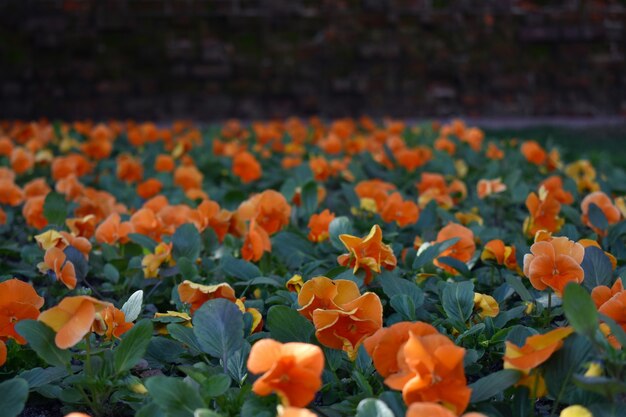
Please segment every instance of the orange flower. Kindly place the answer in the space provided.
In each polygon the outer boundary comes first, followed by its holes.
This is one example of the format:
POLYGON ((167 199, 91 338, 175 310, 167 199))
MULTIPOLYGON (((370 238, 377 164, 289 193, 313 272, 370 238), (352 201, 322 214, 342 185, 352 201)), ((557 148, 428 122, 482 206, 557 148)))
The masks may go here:
POLYGON ((249 183, 262 177, 262 170, 261 166, 255 157, 250 152, 244 152, 237 153, 233 159, 233 165, 232 167, 233 173, 241 179, 243 183, 249 183))
MULTIPOLYGON (((4 342, 10 337, 20 344, 25 344, 26 340, 15 331, 15 324, 21 320, 30 319, 36 319, 39 315, 39 309, 44 305, 44 299, 40 297, 31 285, 15 278, 0 283, 0 348, 4 347, 4 342)), ((0 366, 4 363, 0 356, 0 366)))
POLYGON ((312 320, 313 312, 318 309, 340 309, 343 304, 350 302, 358 298, 360 294, 357 284, 353 281, 340 279, 334 280, 322 276, 318 276, 310 279, 302 286, 298 295, 298 302, 301 308, 297 311, 309 320, 312 320))
POLYGON ((464 130, 463 134, 458 137, 463 142, 468 143, 471 148, 476 152, 480 151, 485 135, 483 131, 475 127, 471 127, 473 128, 468 128, 464 130))
POLYGON ((308 240, 315 242, 320 242, 324 241, 329 238, 329 226, 331 222, 336 218, 335 214, 331 212, 327 209, 318 214, 313 214, 309 220, 308 227, 310 231, 308 235, 308 240))
POLYGON ((316 157, 312 156, 309 160, 309 165, 316 181, 324 182, 331 176, 332 172, 329 162, 322 156, 316 157))
POLYGON ((617 223, 621 217, 621 213, 618 208, 614 205, 609 197, 604 193, 600 191, 596 191, 589 194, 581 201, 581 208, 582 214, 581 219, 583 223, 595 231, 599 235, 603 236, 606 235, 606 231, 598 228, 591 223, 588 216, 589 212, 589 208, 592 203, 596 205, 603 213, 607 220, 609 225, 617 223))
POLYGON ((402 391, 404 402, 409 405, 416 402, 437 402, 452 410, 458 415, 466 408, 469 402, 471 390, 467 386, 463 363, 465 349, 456 346, 450 339, 440 334, 429 334, 421 335, 410 331, 408 339, 398 352, 397 359, 399 366, 399 372, 389 375, 384 381, 390 388, 402 391))
POLYGON ((488 145, 486 153, 486 157, 493 160, 500 160, 504 158, 504 152, 500 149, 492 142, 491 141, 488 145))
POLYGON ((184 280, 178 287, 178 293, 180 298, 183 303, 190 304, 190 313, 192 314, 208 300, 219 298, 223 298, 233 302, 233 304, 236 300, 234 289, 229 284, 225 283, 214 285, 205 285, 194 283, 188 280, 184 280))
MULTIPOLYGON (((428 402, 420 402, 418 403, 414 403, 409 406, 405 417, 455 417, 458 416, 447 408, 440 405, 436 403, 428 402)), ((486 417, 483 413, 471 412, 470 413, 466 413, 461 417, 486 417)))
POLYGON ((115 245, 118 241, 125 244, 128 240, 128 234, 133 232, 133 225, 129 222, 121 222, 121 216, 117 213, 112 213, 96 228, 95 233, 96 241, 100 243, 106 243, 110 245, 115 245))
POLYGON ((554 175, 545 179, 540 185, 540 190, 542 186, 549 194, 552 194, 557 201, 562 204, 569 204, 573 203, 574 199, 571 193, 563 189, 563 180, 558 176, 554 175))
POLYGON ((96 333, 100 335, 105 335, 107 340, 111 340, 114 338, 118 339, 125 333, 133 327, 133 323, 126 322, 126 318, 124 312, 111 305, 109 305, 100 312, 96 313, 93 328, 96 333))
POLYGON ((22 214, 26 221, 28 225, 37 229, 41 229, 47 226, 48 222, 43 213, 43 208, 46 196, 42 195, 34 197, 27 200, 22 209, 22 214))
POLYGON ((129 155, 122 155, 117 158, 117 177, 121 180, 128 182, 137 182, 142 180, 143 176, 143 167, 142 162, 138 160, 129 155))
POLYGON ((155 162, 154 168, 156 172, 169 172, 173 171, 175 167, 175 163, 173 157, 165 154, 161 154, 156 157, 155 162))
POLYGON ((0 178, 0 204, 6 204, 12 206, 16 206, 22 203, 24 199, 24 193, 20 187, 14 183, 14 179, 4 178, 0 178))
POLYGON ((338 236, 349 252, 341 255, 337 259, 338 263, 343 266, 348 266, 353 268, 353 273, 356 273, 362 267, 365 271, 366 275, 364 283, 369 284, 372 279, 372 272, 381 273, 381 267, 392 271, 396 266, 397 260, 390 247, 382 242, 382 231, 378 225, 374 225, 367 236, 362 238, 345 234, 338 236))
POLYGON ((403 149, 395 153, 395 157, 399 165, 405 168, 407 171, 412 172, 419 167, 423 166, 432 159, 432 151, 425 147, 416 147, 411 149, 403 149))
POLYGON ((494 239, 486 243, 480 258, 483 262, 491 260, 495 261, 499 265, 503 265, 511 270, 520 272, 516 257, 516 250, 514 245, 506 246, 502 240, 498 239, 494 239))
POLYGON ((450 139, 444 136, 440 136, 435 140, 434 144, 434 148, 438 150, 443 151, 447 153, 451 156, 455 154, 456 150, 456 146, 454 142, 450 139))
POLYGON ((57 333, 55 337, 55 344, 62 349, 67 349, 77 344, 84 337, 89 333, 96 319, 96 313, 100 312, 112 304, 87 296, 76 296, 65 298, 56 306, 41 313, 39 320, 50 327, 57 333))
POLYGON ((151 178, 137 185, 137 193, 140 197, 144 199, 148 199, 156 195, 162 191, 163 185, 159 179, 151 178))
POLYGON ((256 261, 260 260, 265 252, 271 252, 271 242, 269 236, 265 230, 257 225, 255 220, 251 220, 248 231, 245 236, 241 252, 242 258, 248 261, 256 261))
POLYGON ((94 235, 96 226, 96 217, 93 215, 88 215, 81 218, 70 218, 66 219, 66 224, 69 229, 73 235, 83 237, 87 239, 91 238, 94 235))
POLYGON ((1 206, 0 209, 0 225, 5 225, 7 221, 7 215, 3 208, 1 206))
POLYGON ((605 286, 599 286, 593 289, 591 295, 599 312, 611 318, 626 331, 626 292, 623 287, 621 278, 619 278, 610 289, 605 286))
POLYGON ((564 339, 574 332, 572 327, 563 327, 555 329, 544 334, 527 337, 524 346, 521 347, 509 341, 505 342, 506 350, 503 358, 505 369, 513 369, 521 371, 524 376, 517 384, 526 386, 530 388, 532 397, 540 397, 545 395, 545 383, 542 377, 535 369, 550 358, 552 354, 562 347, 564 339))
POLYGON ((148 236, 160 242, 162 224, 160 220, 152 210, 148 208, 142 208, 132 215, 129 221, 132 226, 134 232, 148 236))
POLYGON ((441 229, 437 235, 436 243, 440 243, 453 238, 458 238, 460 240, 442 252, 434 262, 436 266, 445 270, 450 273, 456 273, 456 270, 450 266, 439 262, 438 258, 445 257, 451 257, 460 261, 466 264, 473 256, 476 249, 476 245, 474 239, 474 235, 471 229, 456 223, 450 223, 441 229))
POLYGON ((44 178, 37 178, 32 180, 25 184, 23 188, 24 194, 27 199, 31 197, 42 195, 47 195, 51 190, 49 186, 44 178))
POLYGON ((477 188, 477 192, 479 199, 483 199, 488 196, 494 194, 503 192, 507 189, 506 185, 502 183, 500 179, 489 180, 483 179, 478 181, 477 188))
POLYGON ((74 174, 76 177, 80 177, 88 173, 92 170, 92 165, 85 157, 79 154, 71 154, 69 155, 56 157, 52 163, 51 167, 52 177, 56 181, 74 174))
POLYGON ((549 287, 553 289, 557 295, 561 294, 567 283, 572 282, 581 283, 584 278, 584 271, 581 266, 585 250, 583 246, 565 237, 558 237, 536 242, 530 248, 531 253, 524 256, 524 260, 523 273, 530 279, 532 286, 538 290, 544 290, 549 287))
POLYGON ((280 230, 289 223, 291 208, 282 194, 274 190, 266 190, 261 193, 255 195, 240 205, 237 211, 237 218, 243 221, 255 219, 258 226, 262 227, 270 235, 272 235, 280 230))
POLYGON ((19 147, 13 149, 10 159, 11 167, 15 173, 19 175, 28 171, 34 166, 35 160, 34 155, 29 151, 23 148, 19 147))
POLYGON ((534 141, 526 141, 521 145, 520 149, 525 158, 530 162, 536 165, 543 165, 546 161, 548 157, 547 153, 541 146, 538 142, 534 141))
MULTIPOLYGON (((316 336, 319 342, 325 346, 335 349, 343 349, 351 360, 355 360, 359 347, 367 337, 373 334, 382 327, 382 305, 380 299, 375 293, 368 292, 351 301, 341 304, 339 309, 323 309, 319 308, 313 311, 312 317, 316 330, 316 336)), ((333 301, 338 301, 336 296, 333 301)))
POLYGON ((365 180, 358 183, 355 188, 355 192, 360 199, 370 199, 375 201, 378 212, 381 210, 390 192, 396 189, 395 185, 383 181, 378 179, 374 179, 372 180, 365 180))
POLYGON ((461 181, 457 180, 452 181, 449 186, 442 174, 425 172, 421 176, 421 180, 416 186, 419 192, 418 205, 423 208, 433 199, 440 206, 446 208, 450 208, 464 197, 467 193, 466 187, 461 181))
POLYGON ((408 340, 411 332, 416 335, 423 336, 430 334, 438 334, 438 332, 432 325, 422 322, 400 322, 394 324, 389 327, 379 329, 378 331, 364 341, 364 347, 373 361, 375 368, 382 377, 387 377, 400 371, 400 365, 398 362, 398 352, 408 340))
POLYGON ((419 207, 413 201, 403 201, 401 194, 397 192, 395 192, 388 197, 380 213, 382 219, 386 222, 396 221, 401 228, 417 222, 419 217, 419 207))
POLYGON ((559 231, 564 223, 563 219, 559 217, 561 205, 553 195, 542 188, 539 192, 539 196, 534 193, 530 193, 526 200, 526 206, 529 211, 529 215, 524 222, 524 231, 528 236, 532 236, 542 229, 552 233, 559 231))
POLYGON ((318 415, 304 408, 290 407, 279 407, 277 417, 316 417, 318 415))
POLYGON ((279 396, 284 406, 304 407, 314 399, 315 395, 322 385, 321 375, 324 367, 324 356, 322 350, 317 346, 304 343, 281 343, 271 339, 262 339, 252 346, 247 364, 248 370, 254 374, 264 374, 253 383, 252 391, 258 395, 265 396, 275 393, 279 396))
POLYGON ((196 189, 201 189, 202 187, 203 175, 195 166, 191 165, 189 166, 180 166, 175 170, 174 175, 174 183, 179 186, 185 190, 196 189))
POLYGON ((171 265, 175 263, 172 258, 171 251, 173 246, 172 242, 168 243, 161 242, 156 247, 153 254, 145 255, 141 262, 145 278, 157 278, 160 268, 163 263, 167 263, 171 265))
POLYGON ((39 270, 43 273, 53 272, 57 280, 61 281, 68 289, 75 289, 77 281, 73 263, 68 260, 63 250, 57 247, 51 247, 46 250, 43 262, 38 265, 39 270))

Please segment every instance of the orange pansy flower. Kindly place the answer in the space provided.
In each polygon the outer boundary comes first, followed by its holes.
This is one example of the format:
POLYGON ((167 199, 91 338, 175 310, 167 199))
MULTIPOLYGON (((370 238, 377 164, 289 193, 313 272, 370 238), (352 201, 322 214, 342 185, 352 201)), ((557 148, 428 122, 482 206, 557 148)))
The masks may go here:
POLYGON ((386 222, 396 221, 399 226, 402 227, 416 223, 419 218, 419 207, 412 201, 404 201, 400 193, 396 192, 388 197, 380 212, 381 218, 386 222))
POLYGON ((48 222, 43 212, 44 210, 45 195, 41 195, 39 196, 32 197, 27 200, 22 209, 22 214, 26 221, 28 225, 37 229, 41 229, 47 226, 48 222))
POLYGON ((129 222, 122 222, 119 213, 112 213, 96 228, 95 233, 96 241, 100 243, 106 243, 110 245, 115 245, 118 241, 125 244, 128 240, 128 234, 133 232, 133 225, 129 222))
POLYGON ((377 211, 380 211, 388 197, 389 193, 396 190, 396 186, 390 183, 377 179, 370 180, 365 180, 358 183, 355 188, 355 192, 360 199, 370 199, 376 202, 377 211))
POLYGON ((240 152, 234 156, 232 169, 234 174, 240 178, 243 183, 249 183, 262 177, 262 170, 261 166, 255 157, 250 152, 240 152))
POLYGON ((583 246, 565 237, 558 237, 536 242, 530 248, 531 253, 524 256, 524 260, 523 273, 530 279, 532 286, 538 290, 544 290, 549 287, 553 289, 557 295, 561 294, 568 283, 571 282, 581 283, 584 278, 584 271, 581 266, 585 250, 583 246))
MULTIPOLYGON (((460 261, 466 264, 473 256, 476 249, 476 245, 474 239, 474 235, 471 229, 456 223, 450 223, 438 232, 436 243, 440 243, 457 237, 460 240, 439 254, 438 258, 445 257, 451 257, 460 261)), ((456 273, 456 270, 450 266, 442 263, 435 259, 434 264, 438 267, 443 269, 451 273, 456 273)))
POLYGON ((334 280, 322 276, 318 276, 310 279, 302 285, 298 297, 298 302, 301 307, 298 311, 309 320, 312 320, 313 312, 318 309, 340 309, 342 305, 358 298, 360 294, 357 284, 353 281, 340 279, 334 280))
POLYGON ((372 358, 375 368, 383 378, 400 371, 400 365, 398 362, 398 352, 408 340, 411 332, 417 335, 422 336, 430 334, 438 334, 438 332, 432 325, 422 322, 399 322, 388 327, 379 329, 376 333, 366 339, 363 344, 370 357, 372 358))
POLYGON ((154 168, 156 172, 170 172, 174 170, 175 166, 174 158, 171 155, 161 154, 156 157, 155 161, 154 168))
POLYGON ((237 216, 239 220, 245 221, 255 219, 258 226, 262 227, 270 235, 272 235, 288 225, 291 212, 291 207, 283 195, 275 190, 267 190, 255 195, 242 203, 237 210, 237 216))
POLYGON ((546 161, 548 157, 547 153, 541 146, 538 142, 530 140, 532 141, 526 141, 521 145, 520 150, 521 152, 528 161, 536 165, 543 165, 546 161))
POLYGON ((486 243, 480 258, 483 262, 493 260, 499 265, 504 265, 508 269, 514 271, 521 272, 517 263, 515 246, 506 246, 502 240, 498 239, 494 239, 486 243))
POLYGON ((277 417, 317 417, 317 414, 314 413, 305 408, 291 407, 280 407, 279 405, 277 417))
POLYGON ((15 184, 13 178, 0 178, 0 204, 6 204, 12 206, 16 206, 22 203, 24 199, 24 192, 19 186, 15 184))
POLYGON ((623 287, 621 278, 619 278, 610 289, 605 286, 599 286, 593 289, 591 295, 599 312, 611 318, 626 331, 626 292, 623 287))
POLYGON ((192 314, 208 300, 219 298, 223 298, 235 303, 236 299, 234 289, 227 283, 223 283, 215 285, 204 285, 185 280, 178 287, 178 293, 180 298, 183 303, 190 304, 190 313, 192 314))
MULTIPOLYGON (((36 319, 39 315, 39 309, 44 305, 44 299, 40 297, 31 285, 15 278, 0 283, 0 345, 4 346, 4 342, 9 338, 15 339, 18 344, 25 344, 26 340, 15 331, 15 324, 21 320, 30 319, 36 319)), ((3 362, 0 357, 0 366, 3 362)))
POLYGON ((393 389, 401 390, 405 403, 409 405, 416 402, 437 402, 453 410, 457 415, 466 409, 469 402, 471 390, 467 387, 463 363, 465 349, 457 346, 448 338, 440 334, 432 334, 420 335, 409 331, 409 339, 398 352, 397 358, 400 368, 399 372, 392 374, 385 379, 385 384, 393 389))
POLYGON ((140 197, 144 199, 148 199, 156 195, 162 191, 163 185, 159 179, 151 178, 144 181, 137 185, 137 193, 140 197))
POLYGON ((366 286, 372 279, 372 272, 380 273, 382 267, 389 270, 393 270, 396 266, 397 260, 390 247, 382 242, 382 230, 378 225, 374 225, 367 236, 362 238, 345 234, 338 236, 349 252, 341 255, 337 259, 338 263, 343 266, 352 267, 355 274, 362 267, 366 272, 365 282, 366 286))
POLYGON ((563 219, 559 217, 561 205, 554 195, 548 192, 545 188, 541 188, 538 195, 533 192, 529 194, 526 200, 526 206, 529 211, 529 215, 524 222, 524 231, 529 236, 534 236, 539 230, 545 230, 552 233, 559 231, 564 223, 563 219))
POLYGON ((265 396, 274 393, 278 394, 284 406, 304 407, 314 399, 315 395, 322 385, 321 375, 324 367, 324 356, 322 350, 317 346, 304 343, 281 343, 271 339, 262 339, 253 345, 247 363, 248 370, 254 374, 264 374, 253 383, 252 391, 258 395, 265 396))
POLYGON ((34 166, 35 160, 33 153, 24 148, 18 147, 12 150, 10 159, 11 167, 16 174, 20 174, 24 173, 29 170, 34 166))
POLYGON ((112 305, 109 305, 101 311, 96 314, 93 326, 95 332, 100 335, 105 335, 107 340, 111 340, 114 338, 118 339, 125 333, 133 327, 133 323, 127 322, 124 312, 116 308, 112 305))
POLYGON ((196 167, 192 165, 186 166, 179 166, 174 172, 174 183, 179 186, 185 190, 196 189, 201 189, 202 187, 203 175, 196 167))
POLYGON ((75 270, 73 263, 68 260, 63 250, 56 247, 51 247, 45 251, 44 260, 39 266, 40 271, 44 273, 50 271, 54 273, 57 280, 61 281, 68 289, 75 289, 77 281, 75 270))
POLYGON ((498 178, 493 180, 482 179, 478 181, 477 188, 477 194, 479 199, 483 199, 488 196, 494 194, 503 192, 507 189, 506 185, 501 182, 501 179, 498 178))
POLYGON ((487 158, 494 160, 500 160, 504 158, 504 153, 497 145, 492 142, 490 142, 487 147, 487 150, 485 154, 487 158))
POLYGON ((77 344, 84 337, 89 333, 96 319, 96 314, 112 304, 87 296, 75 296, 65 298, 56 306, 41 313, 39 320, 50 327, 57 333, 55 337, 55 344, 62 349, 67 349, 77 344))
POLYGON ((309 230, 308 239, 314 242, 320 242, 324 241, 329 238, 329 226, 331 222, 336 218, 335 214, 331 212, 327 209, 324 209, 321 213, 317 214, 313 214, 310 219, 308 225, 309 230))
POLYGON ((563 189, 563 181, 561 177, 555 175, 547 178, 541 182, 539 188, 543 187, 548 193, 553 195, 554 197, 559 203, 568 205, 573 203, 574 199, 571 193, 563 189))
POLYGON ((23 188, 24 194, 26 198, 43 195, 47 195, 51 190, 51 189, 44 178, 37 178, 32 180, 25 184, 23 188))
POLYGON ((89 215, 79 218, 68 218, 65 223, 73 235, 83 237, 87 239, 91 238, 94 235, 97 223, 95 215, 89 215))
POLYGON ((582 212, 581 221, 586 225, 592 229, 598 234, 602 236, 606 236, 606 231, 600 229, 591 223, 588 216, 589 212, 589 208, 592 203, 596 205, 603 213, 609 225, 617 223, 621 217, 621 212, 612 202, 610 198, 604 193, 600 191, 596 191, 587 195, 581 202, 581 210, 582 212))
POLYGON ((260 260, 265 252, 271 252, 271 242, 268 233, 261 227, 257 225, 255 219, 250 222, 249 228, 245 236, 241 252, 242 258, 248 261, 256 261, 260 260))

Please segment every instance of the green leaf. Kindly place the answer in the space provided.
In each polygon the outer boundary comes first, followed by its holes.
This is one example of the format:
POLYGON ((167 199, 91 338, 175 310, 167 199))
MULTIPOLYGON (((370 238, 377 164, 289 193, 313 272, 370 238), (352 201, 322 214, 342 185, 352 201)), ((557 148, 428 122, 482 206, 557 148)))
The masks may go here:
POLYGON ((141 312, 142 308, 143 300, 143 290, 138 290, 131 295, 121 308, 121 311, 124 312, 126 322, 132 322, 136 320, 141 312))
POLYGON ((543 365, 546 384, 548 391, 554 398, 558 398, 562 403, 571 403, 580 397, 580 391, 573 383, 573 375, 579 372, 584 364, 590 360, 593 353, 593 347, 590 340, 577 334, 573 334, 565 339, 562 348, 553 354, 547 362, 543 365))
POLYGON ((463 331, 466 329, 466 323, 471 315, 473 310, 474 304, 473 300, 474 298, 473 283, 469 281, 463 281, 465 282, 452 283, 448 283, 444 289, 442 295, 442 304, 443 308, 451 322, 458 330, 463 331))
POLYGON ((242 348, 236 351, 228 357, 226 365, 227 370, 229 374, 239 385, 243 384, 247 376, 247 361, 250 353, 251 347, 250 343, 245 339, 242 348))
POLYGON ((43 212, 44 216, 49 224, 60 225, 64 225, 67 215, 68 204, 64 196, 56 192, 49 192, 46 196, 44 201, 43 212))
POLYGON ((148 319, 140 321, 131 329, 122 336, 122 341, 114 351, 114 363, 115 369, 118 374, 131 369, 134 366, 142 359, 145 354, 152 337, 153 327, 151 322, 148 319))
POLYGON ((341 251, 346 251, 345 247, 339 238, 340 234, 349 234, 349 235, 353 233, 352 224, 349 218, 345 216, 339 216, 332 220, 329 226, 329 231, 330 241, 333 247, 341 251))
POLYGON ((202 247, 202 242, 201 237, 196 227, 192 223, 187 223, 182 225, 177 229, 172 237, 172 241, 173 245, 172 250, 172 255, 174 259, 185 257, 194 262, 199 257, 202 247))
POLYGON ((407 295, 413 302, 415 308, 421 307, 424 301, 424 294, 421 288, 418 287, 417 284, 409 280, 401 278, 388 271, 384 271, 379 277, 379 281, 382 285, 383 291, 390 299, 396 295, 407 295))
POLYGON ((416 307, 413 300, 408 295, 404 294, 397 294, 390 298, 390 305, 394 310, 402 315, 404 319, 411 321, 417 320, 416 311, 416 307))
POLYGON ((222 415, 216 412, 209 409, 197 409, 194 413, 194 417, 222 417, 222 415))
POLYGON ((19 374, 19 377, 25 380, 28 384, 30 390, 32 390, 59 380, 68 375, 67 369, 62 367, 51 367, 43 369, 43 368, 38 367, 23 372, 19 374))
POLYGON ((453 238, 439 243, 422 245, 423 250, 421 246, 413 263, 413 269, 418 270, 431 263, 441 253, 458 242, 461 239, 457 238, 453 238))
POLYGON ((356 417, 394 417, 394 415, 390 408, 383 401, 376 399, 372 398, 368 398, 363 400, 358 404, 357 409, 356 417))
POLYGON ((145 384, 149 394, 153 400, 163 411, 167 417, 193 417, 196 410, 205 407, 205 405, 195 388, 181 379, 162 376, 156 376, 148 379, 145 384))
POLYGON ((573 381, 577 386, 582 388, 587 391, 591 391, 609 398, 612 398, 622 393, 626 393, 626 383, 614 378, 609 378, 601 376, 597 377, 586 377, 582 375, 573 375, 573 381))
POLYGON ((588 208, 588 218, 591 224, 597 228, 602 230, 606 230, 609 225, 608 221, 603 211, 595 204, 591 203, 588 208))
POLYGON ((318 189, 318 184, 314 181, 309 181, 302 187, 301 196, 302 206, 305 218, 307 219, 314 213, 318 203, 317 195, 318 189))
POLYGON ((270 308, 267 315, 267 326, 273 339, 283 342, 300 342, 309 343, 315 330, 312 324, 304 317, 295 310, 289 307, 277 305, 270 308))
POLYGON ((63 350, 57 347, 55 343, 55 338, 56 334, 53 330, 43 323, 35 320, 23 320, 16 324, 15 328, 18 333, 27 340, 30 346, 37 354, 43 360, 50 365, 66 368, 71 359, 71 352, 67 350, 63 350))
POLYGON ((504 369, 488 375, 478 380, 469 386, 472 390, 470 402, 474 403, 487 400, 499 394, 509 387, 516 383, 520 378, 522 374, 518 371, 509 369, 504 369))
POLYGON ((565 288, 563 298, 563 306, 566 318, 573 327, 579 333, 587 336, 593 338, 598 327, 598 312, 590 295, 583 287, 575 283, 569 283, 565 288))
POLYGON ((168 332, 172 338, 187 346, 194 351, 198 353, 202 352, 202 348, 199 343, 192 328, 189 328, 177 323, 171 323, 166 326, 168 332))
POLYGON ((243 330, 244 326, 242 313, 236 305, 228 300, 224 299, 214 299, 206 302, 196 311, 193 317, 193 330, 200 346, 204 352, 214 357, 222 359, 222 366, 226 369, 228 357, 241 348, 244 341, 243 330))
POLYGON ((583 283, 584 287, 591 291, 594 288, 601 285, 610 286, 612 279, 612 265, 607 255, 600 249, 591 245, 590 247, 585 248, 585 253, 581 265, 584 271, 584 278, 583 283))
POLYGON ((509 274, 505 274, 504 278, 507 283, 514 289, 523 301, 528 301, 532 302, 534 300, 528 289, 524 285, 521 279, 513 275, 509 274))
POLYGON ((23 378, 14 378, 0 383, 0 409, 3 417, 17 417, 23 410, 28 397, 29 389, 28 383, 23 378))
POLYGON ((225 275, 247 281, 257 277, 262 276, 262 274, 257 266, 247 261, 241 259, 237 259, 231 256, 224 256, 220 262, 220 266, 225 275))
POLYGON ((152 252, 153 252, 158 244, 156 241, 148 236, 136 233, 129 233, 128 236, 129 240, 152 252))
POLYGON ((223 374, 209 375, 202 383, 200 387, 200 391, 201 395, 205 398, 214 398, 220 396, 226 392, 229 388, 231 384, 232 380, 228 375, 223 374))
POLYGON ((469 269, 465 263, 453 257, 446 256, 444 257, 437 257, 437 261, 453 268, 460 274, 465 277, 470 277, 471 273, 469 269))
POLYGON ((197 268, 195 262, 185 257, 180 257, 176 262, 176 266, 178 269, 178 271, 184 279, 189 280, 194 280, 198 275, 197 268))

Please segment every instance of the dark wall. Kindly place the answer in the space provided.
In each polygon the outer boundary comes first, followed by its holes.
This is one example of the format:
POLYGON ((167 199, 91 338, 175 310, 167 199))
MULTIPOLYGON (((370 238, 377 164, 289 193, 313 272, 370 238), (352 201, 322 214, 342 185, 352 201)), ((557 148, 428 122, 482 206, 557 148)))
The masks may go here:
POLYGON ((315 114, 332 116, 369 114, 408 117, 463 115, 471 116, 596 115, 626 115, 626 0, 606 1, 562 0, 526 1, 500 0, 364 0, 360 1, 254 0, 0 0, 0 117, 120 117, 159 118, 187 117, 207 119, 230 117, 262 117, 315 114))

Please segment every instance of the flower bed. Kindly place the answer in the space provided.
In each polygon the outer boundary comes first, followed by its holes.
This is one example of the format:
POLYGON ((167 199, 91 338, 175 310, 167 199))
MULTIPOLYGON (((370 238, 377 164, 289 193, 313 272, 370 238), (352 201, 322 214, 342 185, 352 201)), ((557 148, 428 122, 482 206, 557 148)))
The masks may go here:
POLYGON ((90 123, 4 122, 0 123, 0 379, 0 409, 5 417, 44 408, 56 415, 209 417, 224 416, 409 416, 570 417, 623 415, 626 371, 626 295, 620 277, 626 257, 626 172, 605 162, 594 167, 588 160, 562 161, 558 149, 546 149, 536 141, 486 137, 483 131, 457 120, 447 124, 408 126, 401 121, 343 120, 329 122, 293 119, 244 125, 234 120, 202 131, 187 121, 165 127, 133 122, 90 123))

